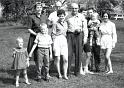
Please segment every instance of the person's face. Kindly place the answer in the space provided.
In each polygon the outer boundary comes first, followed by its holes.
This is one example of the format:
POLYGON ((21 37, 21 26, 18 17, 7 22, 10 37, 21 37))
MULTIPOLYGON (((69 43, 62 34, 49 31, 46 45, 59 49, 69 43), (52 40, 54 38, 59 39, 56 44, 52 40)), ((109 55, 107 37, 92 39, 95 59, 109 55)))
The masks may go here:
POLYGON ((75 4, 71 6, 72 14, 76 15, 77 14, 79 9, 78 6, 79 5, 75 5, 75 4))
POLYGON ((85 16, 87 16, 87 11, 83 10, 85 11, 82 11, 82 14, 85 16))
POLYGON ((47 27, 48 26, 45 25, 41 26, 41 32, 42 34, 46 34, 47 32, 47 27))
POLYGON ((23 39, 22 41, 21 39, 17 41, 17 45, 19 48, 23 48, 23 39))
POLYGON ((108 20, 108 14, 106 12, 103 16, 103 19, 106 23, 108 20))
POLYGON ((62 14, 57 17, 59 17, 59 21, 63 22, 65 20, 65 16, 66 15, 62 14))
POLYGON ((42 10, 42 6, 41 5, 37 5, 36 8, 36 13, 41 14, 42 10))
POLYGON ((97 19, 97 15, 92 15, 92 19, 95 20, 97 19))
POLYGON ((87 11, 89 12, 88 13, 89 17, 91 17, 93 13, 93 10, 91 9, 87 11))

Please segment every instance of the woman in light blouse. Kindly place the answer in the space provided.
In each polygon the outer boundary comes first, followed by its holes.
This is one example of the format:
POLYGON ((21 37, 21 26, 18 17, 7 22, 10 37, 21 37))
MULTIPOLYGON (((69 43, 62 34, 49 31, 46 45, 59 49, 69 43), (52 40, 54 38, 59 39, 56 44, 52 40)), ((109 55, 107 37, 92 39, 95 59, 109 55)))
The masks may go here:
POLYGON ((110 56, 112 51, 112 50, 115 46, 116 42, 117 44, 117 39, 116 28, 115 24, 109 20, 109 14, 107 13, 105 13, 102 15, 103 19, 103 20, 101 24, 99 30, 100 28, 101 34, 101 42, 100 40, 101 49, 103 49, 105 54, 105 66, 106 74, 114 73, 113 72, 110 56))

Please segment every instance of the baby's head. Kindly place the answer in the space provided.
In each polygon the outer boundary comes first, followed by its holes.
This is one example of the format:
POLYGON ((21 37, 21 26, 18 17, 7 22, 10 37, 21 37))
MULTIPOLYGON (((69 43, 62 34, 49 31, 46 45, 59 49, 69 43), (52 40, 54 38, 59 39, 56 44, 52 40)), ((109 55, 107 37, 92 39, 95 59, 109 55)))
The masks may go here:
POLYGON ((16 40, 17 47, 19 48, 23 48, 23 42, 24 44, 23 39, 22 37, 18 37, 16 40))
POLYGON ((41 23, 40 26, 40 30, 42 34, 47 34, 48 32, 47 24, 43 23, 41 23))
POLYGON ((93 13, 92 16, 92 20, 94 20, 98 19, 98 13, 93 13))

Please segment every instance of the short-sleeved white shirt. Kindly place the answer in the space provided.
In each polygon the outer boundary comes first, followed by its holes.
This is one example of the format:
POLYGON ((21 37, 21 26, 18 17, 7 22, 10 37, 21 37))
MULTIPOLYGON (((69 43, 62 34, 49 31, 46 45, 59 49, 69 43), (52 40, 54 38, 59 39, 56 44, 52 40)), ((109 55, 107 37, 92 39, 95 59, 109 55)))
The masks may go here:
POLYGON ((34 43, 38 44, 38 47, 49 48, 52 43, 52 40, 50 35, 46 34, 44 34, 38 33, 34 42, 34 43))

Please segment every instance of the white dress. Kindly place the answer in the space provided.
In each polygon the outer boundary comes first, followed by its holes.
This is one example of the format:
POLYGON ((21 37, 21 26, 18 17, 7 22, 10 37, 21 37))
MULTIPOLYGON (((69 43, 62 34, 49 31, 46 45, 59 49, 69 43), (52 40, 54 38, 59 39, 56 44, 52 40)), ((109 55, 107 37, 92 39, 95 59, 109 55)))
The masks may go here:
POLYGON ((115 43, 117 42, 117 37, 115 24, 113 22, 109 21, 107 23, 103 22, 100 24, 100 28, 99 28, 101 32, 102 36, 101 34, 101 39, 100 44, 102 49, 113 48, 115 47, 115 43))

